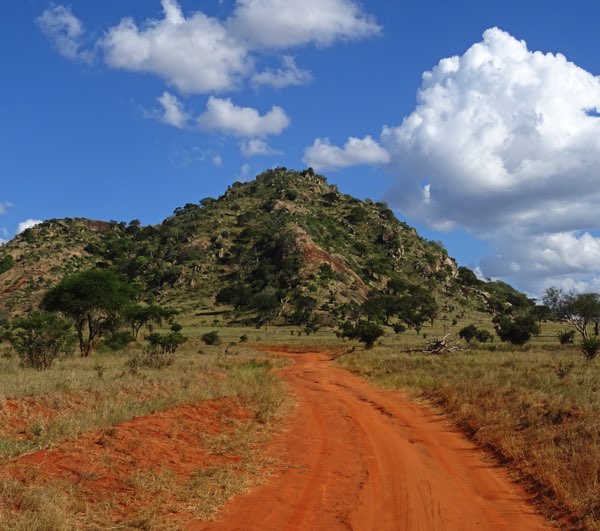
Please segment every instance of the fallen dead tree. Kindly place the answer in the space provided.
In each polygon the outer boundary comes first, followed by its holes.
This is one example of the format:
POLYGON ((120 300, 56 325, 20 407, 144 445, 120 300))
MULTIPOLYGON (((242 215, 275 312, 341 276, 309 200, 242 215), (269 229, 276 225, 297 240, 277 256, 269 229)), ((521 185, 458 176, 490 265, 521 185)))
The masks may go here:
POLYGON ((460 351, 465 350, 461 345, 459 340, 451 341, 448 340, 449 334, 447 334, 441 338, 434 338, 429 341, 423 351, 424 352, 441 355, 442 354, 449 354, 460 351))
POLYGON ((449 340, 450 333, 440 338, 438 337, 428 340, 424 347, 415 349, 403 350, 402 353, 426 353, 440 355, 450 354, 465 350, 460 341, 461 340, 449 340))

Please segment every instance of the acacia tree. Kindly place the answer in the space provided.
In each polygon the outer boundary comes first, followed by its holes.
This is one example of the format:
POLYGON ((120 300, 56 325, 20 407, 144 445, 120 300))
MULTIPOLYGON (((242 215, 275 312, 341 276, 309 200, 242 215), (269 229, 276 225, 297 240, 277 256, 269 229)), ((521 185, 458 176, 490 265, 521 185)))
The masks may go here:
POLYGON ((439 310, 438 306, 433 295, 421 286, 410 284, 400 279, 393 279, 388 282, 385 292, 375 292, 362 304, 362 311, 369 321, 377 321, 386 325, 390 325, 390 319, 394 317, 407 326, 418 331, 426 321, 434 322, 439 310))
POLYGON ((87 359, 104 334, 116 328, 121 312, 130 302, 133 295, 133 288, 114 272, 110 270, 96 268, 76 273, 64 278, 61 282, 47 292, 42 301, 42 305, 46 310, 59 312, 72 321, 77 332, 81 356, 87 359))
POLYGON ((556 317, 563 319, 571 323, 585 340, 588 336, 588 328, 592 323, 594 326, 594 336, 599 336, 600 320, 600 295, 596 293, 584 293, 578 294, 573 291, 567 292, 553 287, 546 290, 542 299, 543 303, 550 308, 556 317))

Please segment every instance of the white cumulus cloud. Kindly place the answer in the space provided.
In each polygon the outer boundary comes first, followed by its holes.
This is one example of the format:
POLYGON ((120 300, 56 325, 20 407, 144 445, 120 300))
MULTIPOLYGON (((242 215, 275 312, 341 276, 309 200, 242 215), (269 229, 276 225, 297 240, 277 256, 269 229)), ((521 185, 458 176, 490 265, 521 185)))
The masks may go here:
POLYGON ((253 85, 265 85, 272 86, 276 88, 282 88, 293 85, 302 85, 310 83, 313 78, 311 73, 298 67, 293 57, 285 55, 282 59, 282 67, 276 70, 268 69, 256 74, 252 78, 253 85))
POLYGON ((42 220, 32 219, 28 219, 24 221, 19 223, 18 225, 16 235, 20 234, 26 230, 42 223, 43 222, 42 220))
POLYGON ((365 13, 358 4, 352 0, 237 0, 234 14, 227 22, 230 31, 239 38, 245 40, 250 47, 259 47, 279 49, 314 43, 322 46, 331 44, 338 39, 355 40, 378 34, 381 30, 374 18, 365 13))
POLYGON ((582 286, 600 280, 600 240, 592 233, 600 228, 600 219, 597 214, 600 204, 600 78, 569 61, 562 55, 529 50, 526 43, 497 28, 485 31, 482 41, 473 45, 462 55, 443 59, 430 71, 424 73, 416 108, 400 125, 384 128, 380 141, 392 158, 388 167, 398 180, 388 199, 405 214, 438 229, 461 228, 489 240, 497 251, 481 263, 486 276, 510 277, 520 286, 535 293, 552 281, 582 286))
MULTIPOLYGON (((313 43, 323 46, 330 45, 339 40, 357 40, 377 34, 381 29, 372 16, 368 14, 353 0, 236 0, 230 15, 220 19, 209 16, 198 10, 185 15, 177 0, 161 0, 163 15, 161 19, 149 19, 139 23, 130 17, 125 17, 116 25, 108 28, 96 44, 95 50, 103 54, 105 63, 113 68, 159 76, 169 85, 183 93, 198 94, 220 93, 237 89, 249 80, 255 86, 268 85, 279 87, 309 83, 312 78, 310 72, 298 67, 292 57, 284 54, 285 49, 313 43), (267 57, 276 57, 280 56, 282 67, 277 69, 270 68, 257 72, 256 63, 267 57)), ((43 32, 48 35, 61 54, 73 60, 92 61, 92 53, 81 50, 81 42, 84 35, 83 23, 66 7, 61 5, 47 9, 37 20, 43 32)))
POLYGON ((265 155, 280 155, 281 152, 273 148, 263 140, 254 138, 256 139, 252 139, 244 140, 240 143, 240 150, 241 154, 245 157, 249 157, 265 155))
POLYGON ((596 284, 600 287, 600 239, 587 232, 571 232, 549 233, 537 235, 524 232, 506 235, 501 232, 492 237, 497 251, 483 260, 482 266, 488 276, 505 278, 518 283, 532 294, 540 294, 548 287, 555 286, 567 289, 587 289, 596 284))
POLYGON ((255 108, 237 106, 229 99, 222 99, 211 96, 208 100, 206 110, 197 120, 202 128, 243 137, 261 137, 280 134, 289 125, 290 121, 284 110, 280 107, 274 105, 271 110, 264 115, 260 115, 255 108))
POLYGON ((328 138, 317 138, 312 145, 307 148, 304 153, 303 162, 317 169, 337 169, 361 164, 374 165, 387 164, 390 160, 390 154, 383 148, 382 148, 370 135, 362 139, 350 137, 343 147, 333 146, 328 138))
POLYGON ((105 55, 105 62, 112 67, 132 71, 156 74, 183 93, 201 93, 231 90, 238 85, 242 77, 252 70, 252 62, 245 47, 229 33, 221 22, 198 11, 186 18, 176 0, 162 0, 164 19, 147 21, 141 29, 131 18, 125 18, 116 26, 109 29, 101 42, 105 55))
POLYGON ((472 46, 463 56, 444 59, 431 71, 424 74, 417 107, 399 126, 386 128, 382 136, 383 144, 393 156, 392 165, 399 178, 396 201, 405 211, 435 225, 463 227, 479 231, 483 228, 493 230, 509 223, 526 224, 539 232, 551 227, 553 231, 592 228, 598 224, 594 208, 600 200, 600 120, 585 110, 600 108, 600 79, 570 62, 564 56, 529 51, 525 43, 494 27, 485 32, 483 41, 472 46), (422 185, 429 185, 429 201, 423 202, 422 185))
POLYGON ((161 108, 156 114, 159 120, 162 122, 175 127, 180 128, 184 127, 190 118, 189 114, 185 110, 183 104, 179 101, 177 97, 167 91, 165 91, 158 99, 158 103, 160 104, 161 108))
POLYGON ((10 202, 2 201, 0 201, 0 214, 2 214, 6 213, 9 208, 13 206, 10 202))
POLYGON ((45 10, 37 19, 37 23, 42 31, 51 41, 61 55, 71 60, 77 60, 90 63, 93 59, 93 55, 91 52, 82 50, 82 38, 84 33, 83 23, 73 14, 69 8, 62 6, 55 6, 45 10))

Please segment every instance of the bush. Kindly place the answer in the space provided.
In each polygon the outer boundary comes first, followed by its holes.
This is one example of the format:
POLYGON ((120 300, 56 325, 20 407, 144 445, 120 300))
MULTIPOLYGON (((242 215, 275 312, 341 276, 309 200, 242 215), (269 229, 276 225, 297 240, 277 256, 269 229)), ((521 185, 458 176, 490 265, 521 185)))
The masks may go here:
POLYGON ((565 330, 563 331, 558 333, 557 336, 559 341, 561 345, 566 345, 573 344, 574 342, 575 334, 576 334, 575 330, 565 330))
POLYGON ((320 330, 320 326, 315 322, 312 322, 307 324, 304 330, 304 331, 307 337, 308 336, 312 333, 315 334, 320 330))
POLYGON ((475 339, 479 330, 477 328, 474 324, 469 324, 461 329, 458 334, 460 338, 465 340, 468 344, 474 339, 475 339))
POLYGON ((350 339, 356 339, 365 344, 365 349, 371 349, 378 338, 384 335, 384 330, 380 326, 373 322, 364 320, 360 320, 356 325, 352 325, 349 321, 343 324, 339 335, 342 337, 346 337, 350 339))
POLYGON ((489 331, 482 329, 478 329, 475 336, 475 339, 480 342, 485 343, 489 341, 493 341, 493 337, 491 333, 489 331))
POLYGON ((201 339, 205 344, 210 345, 218 345, 220 342, 218 331, 214 331, 208 332, 206 333, 201 336, 201 339))
POLYGON ((19 356, 23 367, 28 367, 42 370, 50 368, 55 358, 62 353, 73 349, 74 343, 69 322, 57 314, 44 311, 33 311, 26 316, 15 319, 11 326, 11 331, 6 337, 19 356))
POLYGON ((116 331, 108 336, 104 343, 107 347, 114 351, 119 351, 126 347, 129 343, 133 341, 133 337, 129 331, 116 331))
POLYGON ((600 348, 600 339, 597 337, 587 338, 583 339, 581 346, 584 356, 589 360, 593 360, 597 355, 598 351, 600 348))
POLYGON ((145 337, 146 341, 148 341, 149 345, 164 354, 174 354, 177 348, 188 340, 180 332, 172 332, 168 334, 152 333, 145 337))
POLYGON ((14 264, 14 260, 12 256, 13 255, 7 255, 1 260, 0 261, 0 275, 6 272, 12 268, 14 264))
POLYGON ((506 315, 499 315, 493 319, 496 332, 502 341, 507 341, 515 345, 523 345, 531 339, 532 335, 539 334, 540 328, 537 322, 531 315, 526 314, 512 318, 506 315))
POLYGON ((400 323, 396 323, 393 325, 393 329, 396 335, 404 332, 408 329, 407 328, 404 324, 400 323))

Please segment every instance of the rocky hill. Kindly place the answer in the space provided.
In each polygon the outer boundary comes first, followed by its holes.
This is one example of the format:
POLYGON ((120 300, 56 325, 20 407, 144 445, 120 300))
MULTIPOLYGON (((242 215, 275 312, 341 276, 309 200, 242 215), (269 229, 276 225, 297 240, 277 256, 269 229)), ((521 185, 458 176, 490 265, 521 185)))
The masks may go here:
POLYGON ((97 266, 115 268, 140 288, 140 298, 166 303, 194 313, 225 311, 234 319, 259 322, 266 316, 273 320, 301 323, 316 319, 326 324, 349 313, 372 293, 384 289, 390 281, 422 287, 435 296, 440 307, 449 311, 466 306, 488 309, 500 305, 527 305, 529 300, 505 284, 479 281, 468 269, 458 267, 441 244, 421 238, 414 229, 397 219, 385 203, 359 200, 341 192, 310 169, 300 172, 277 168, 263 173, 250 183, 233 183, 219 199, 208 198, 177 208, 173 214, 158 226, 141 226, 139 222, 104 222, 81 219, 49 220, 26 231, 0 248, 0 315, 14 315, 36 305, 45 291, 63 276, 79 269, 97 266))

